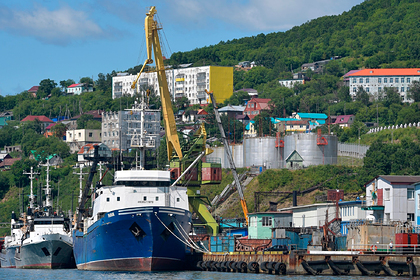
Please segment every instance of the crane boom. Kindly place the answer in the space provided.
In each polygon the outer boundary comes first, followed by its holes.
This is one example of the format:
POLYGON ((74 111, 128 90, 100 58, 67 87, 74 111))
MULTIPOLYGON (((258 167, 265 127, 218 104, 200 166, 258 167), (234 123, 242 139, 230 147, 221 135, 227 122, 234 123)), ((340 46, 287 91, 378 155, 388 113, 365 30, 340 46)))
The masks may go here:
POLYGON ((239 177, 237 173, 233 158, 224 130, 220 117, 215 99, 212 91, 208 92, 210 91, 205 90, 206 92, 210 97, 211 101, 213 104, 213 108, 218 126, 220 131, 223 143, 225 150, 234 179, 236 187, 238 191, 240 198, 241 204, 246 221, 247 226, 248 224, 248 211, 246 202, 244 196, 242 187, 240 183, 239 177))
POLYGON ((167 151, 168 161, 172 159, 174 150, 179 159, 183 157, 181 148, 176 128, 176 124, 169 92, 163 60, 158 33, 159 27, 157 22, 154 18, 154 16, 157 12, 154 6, 152 6, 146 15, 145 22, 145 28, 147 51, 147 58, 136 78, 131 85, 132 90, 136 87, 137 82, 146 65, 153 63, 152 54, 152 49, 154 53, 156 68, 162 105, 162 110, 166 135, 167 151))

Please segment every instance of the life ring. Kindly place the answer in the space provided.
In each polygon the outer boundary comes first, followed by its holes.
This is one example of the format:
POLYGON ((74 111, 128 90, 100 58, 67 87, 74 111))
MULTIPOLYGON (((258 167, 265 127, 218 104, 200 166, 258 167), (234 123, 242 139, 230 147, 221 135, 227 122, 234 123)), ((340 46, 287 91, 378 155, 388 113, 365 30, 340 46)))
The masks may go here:
POLYGON ((376 252, 377 250, 377 246, 376 245, 372 245, 370 248, 372 252, 376 252))

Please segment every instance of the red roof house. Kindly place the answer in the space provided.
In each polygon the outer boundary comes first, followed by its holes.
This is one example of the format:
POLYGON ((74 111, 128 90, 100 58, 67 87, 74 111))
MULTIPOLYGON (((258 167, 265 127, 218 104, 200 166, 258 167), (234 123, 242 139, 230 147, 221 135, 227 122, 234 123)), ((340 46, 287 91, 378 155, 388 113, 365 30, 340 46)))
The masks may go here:
POLYGON ((272 100, 271 99, 255 98, 251 98, 253 99, 249 100, 244 111, 244 114, 248 115, 251 120, 257 115, 261 113, 262 110, 269 110, 270 108, 268 103, 272 100))

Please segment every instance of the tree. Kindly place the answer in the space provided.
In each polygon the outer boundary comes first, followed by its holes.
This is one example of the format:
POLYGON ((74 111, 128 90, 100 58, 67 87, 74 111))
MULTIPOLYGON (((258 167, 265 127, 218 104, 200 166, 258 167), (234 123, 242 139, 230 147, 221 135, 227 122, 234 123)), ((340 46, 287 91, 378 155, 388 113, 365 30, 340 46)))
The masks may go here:
POLYGON ((271 118, 268 112, 267 111, 263 111, 258 115, 253 118, 255 130, 258 136, 262 137, 265 135, 271 135, 271 136, 275 135, 276 130, 275 129, 274 125, 271 120, 271 118))
POLYGON ((89 77, 84 77, 80 79, 79 83, 82 83, 93 86, 93 79, 89 77))
POLYGON ((78 118, 77 121, 77 129, 86 129, 88 121, 93 120, 93 116, 89 114, 84 114, 78 118))
POLYGON ((52 80, 48 79, 45 79, 40 82, 37 94, 40 98, 44 98, 51 94, 52 90, 58 85, 52 80))
POLYGON ((62 89, 63 92, 66 91, 66 88, 73 84, 75 84, 75 81, 71 79, 67 79, 69 80, 64 80, 60 81, 60 85, 62 89))
POLYGON ((51 130, 52 130, 53 136, 61 139, 65 136, 66 132, 66 125, 62 123, 58 123, 57 125, 53 126, 51 130))
POLYGON ((401 104, 401 97, 397 89, 398 88, 390 87, 385 87, 384 89, 384 93, 385 99, 384 104, 387 108, 388 107, 392 104, 401 104))
POLYGON ((364 89, 362 86, 359 86, 356 93, 356 101, 360 101, 362 103, 367 106, 369 103, 369 95, 364 89))
POLYGON ((410 89, 409 89, 407 97, 413 100, 415 101, 413 102, 419 102, 420 100, 420 82, 418 81, 413 81, 411 85, 410 84, 410 89))

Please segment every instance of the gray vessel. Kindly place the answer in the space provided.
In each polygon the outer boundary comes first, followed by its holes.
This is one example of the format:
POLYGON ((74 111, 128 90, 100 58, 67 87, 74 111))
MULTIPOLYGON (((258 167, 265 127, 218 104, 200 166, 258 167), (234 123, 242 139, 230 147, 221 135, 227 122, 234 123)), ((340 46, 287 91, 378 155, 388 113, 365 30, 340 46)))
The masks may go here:
MULTIPOLYGON (((23 235, 21 239, 20 246, 16 248, 14 257, 17 268, 43 268, 47 269, 60 268, 74 268, 75 264, 73 254, 72 237, 71 235, 70 220, 62 215, 58 215, 52 210, 51 193, 49 182, 49 163, 47 163, 47 179, 45 191, 46 199, 43 207, 38 206, 34 208, 33 201, 32 183, 31 186, 31 204, 24 220, 25 222, 22 228, 23 235)), ((31 179, 33 179, 33 171, 31 168, 31 179)))

